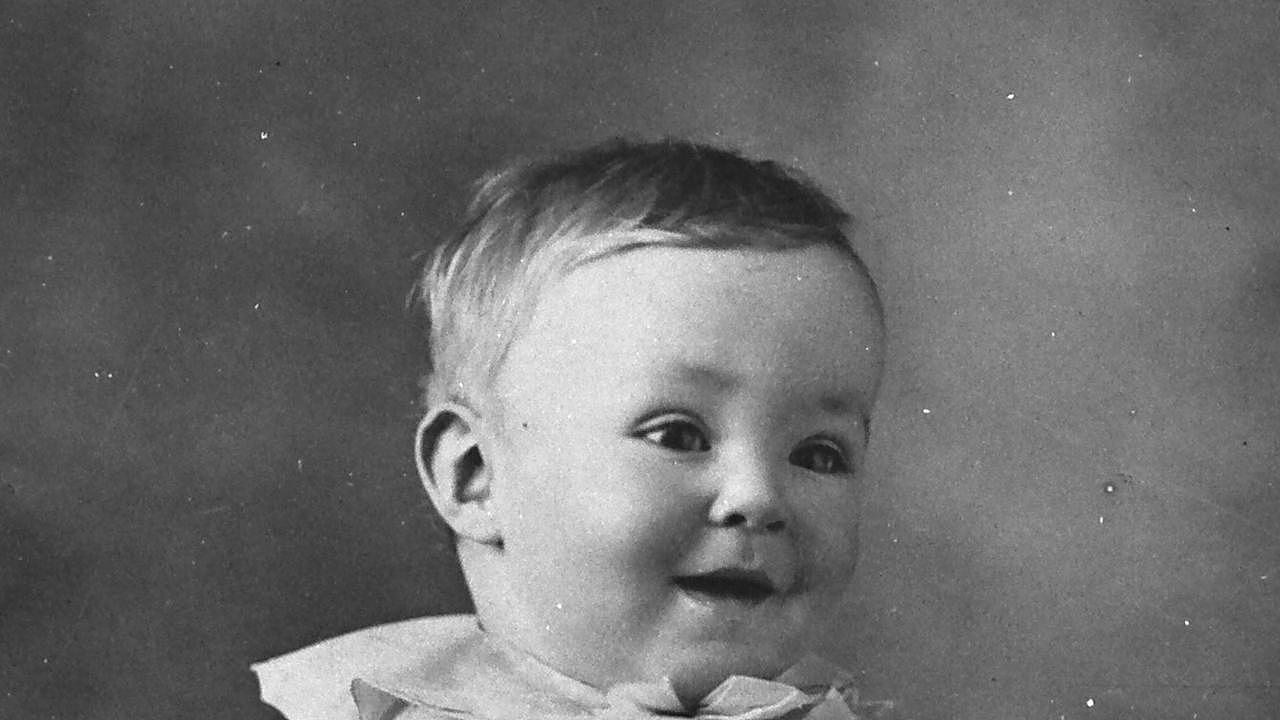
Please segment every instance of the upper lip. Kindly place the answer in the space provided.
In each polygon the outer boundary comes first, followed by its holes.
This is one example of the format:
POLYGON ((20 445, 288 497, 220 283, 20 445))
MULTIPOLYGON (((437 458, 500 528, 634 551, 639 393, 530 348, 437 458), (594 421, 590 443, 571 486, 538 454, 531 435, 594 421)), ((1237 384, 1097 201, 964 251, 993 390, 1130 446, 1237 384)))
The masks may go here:
POLYGON ((740 597, 750 599, 762 599, 777 592, 780 585, 772 580, 767 572, 762 570, 732 567, 724 567, 705 572, 679 576, 675 578, 676 583, 685 589, 740 597))

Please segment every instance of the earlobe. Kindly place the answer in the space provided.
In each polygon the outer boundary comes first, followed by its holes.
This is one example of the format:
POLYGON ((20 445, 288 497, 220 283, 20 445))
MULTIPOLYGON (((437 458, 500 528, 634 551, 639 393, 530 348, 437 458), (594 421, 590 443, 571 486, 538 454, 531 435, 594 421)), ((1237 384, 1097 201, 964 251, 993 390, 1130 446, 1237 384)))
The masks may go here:
POLYGON ((415 440, 415 460, 420 477, 437 511, 459 537, 490 545, 502 545, 501 532, 491 513, 491 473, 482 451, 478 427, 479 419, 472 410, 458 403, 444 403, 431 409, 418 424, 415 440))

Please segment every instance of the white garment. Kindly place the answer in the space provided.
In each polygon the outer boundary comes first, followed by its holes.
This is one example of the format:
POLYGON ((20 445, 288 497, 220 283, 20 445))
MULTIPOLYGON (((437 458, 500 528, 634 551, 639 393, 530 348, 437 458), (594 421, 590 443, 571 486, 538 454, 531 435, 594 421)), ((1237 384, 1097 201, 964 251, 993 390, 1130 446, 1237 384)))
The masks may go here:
MULTIPOLYGON (((529 718, 553 718, 559 720, 633 720, 683 713, 674 691, 667 684, 645 683, 619 685, 604 693, 560 673, 528 655, 482 632, 471 614, 416 619, 355 631, 252 666, 260 681, 262 699, 280 710, 290 720, 418 720, 424 718, 466 718, 472 720, 525 720, 529 718)), ((886 704, 859 704, 849 676, 838 668, 811 655, 772 681, 734 675, 706 696, 695 717, 705 720, 768 720, 773 719, 844 720, 877 717, 886 704)))

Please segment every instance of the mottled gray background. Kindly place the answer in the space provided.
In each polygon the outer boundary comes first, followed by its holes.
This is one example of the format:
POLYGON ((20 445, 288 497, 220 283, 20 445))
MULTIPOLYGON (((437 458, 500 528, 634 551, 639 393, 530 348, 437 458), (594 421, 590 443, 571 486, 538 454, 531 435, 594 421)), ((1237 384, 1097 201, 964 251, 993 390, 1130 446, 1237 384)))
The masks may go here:
POLYGON ((1280 718, 1280 264, 1280 2, 1244 1, 658 3, 259 2, 7 0, 0 9, 0 716, 7 718, 263 718, 247 663, 345 630, 420 614, 466 608, 465 593, 413 476, 408 446, 421 341, 400 310, 415 256, 458 216, 467 180, 509 155, 563 148, 621 133, 688 135, 799 163, 858 212, 867 255, 888 297, 893 371, 878 411, 875 472, 856 599, 828 651, 857 670, 868 696, 899 698, 920 719, 1280 718))

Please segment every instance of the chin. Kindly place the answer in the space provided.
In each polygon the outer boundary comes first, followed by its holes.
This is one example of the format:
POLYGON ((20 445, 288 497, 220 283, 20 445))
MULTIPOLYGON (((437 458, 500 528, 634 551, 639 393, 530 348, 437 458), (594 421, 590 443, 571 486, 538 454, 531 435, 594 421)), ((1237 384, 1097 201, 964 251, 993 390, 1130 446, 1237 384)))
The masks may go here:
POLYGON ((739 675, 770 679, 782 673, 800 658, 763 657, 759 654, 746 651, 741 648, 727 648, 686 654, 661 674, 667 676, 681 703, 688 709, 696 708, 700 700, 731 676, 739 675))

